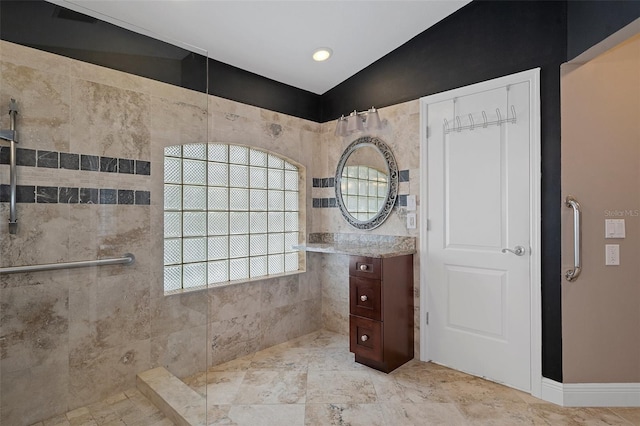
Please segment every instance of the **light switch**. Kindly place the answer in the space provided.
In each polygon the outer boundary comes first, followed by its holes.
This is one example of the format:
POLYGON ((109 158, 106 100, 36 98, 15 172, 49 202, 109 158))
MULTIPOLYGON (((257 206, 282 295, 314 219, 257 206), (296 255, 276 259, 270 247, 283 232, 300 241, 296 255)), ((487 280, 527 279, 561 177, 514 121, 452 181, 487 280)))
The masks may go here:
POLYGON ((625 229, 625 219, 605 219, 605 238, 625 238, 626 234, 625 229))
POLYGON ((416 227, 416 214, 414 213, 409 213, 411 214, 407 214, 407 229, 415 229, 416 227))
POLYGON ((615 244, 606 244, 605 247, 605 265, 610 265, 614 266, 616 265, 620 265, 619 249, 619 245, 615 244))
POLYGON ((416 195, 407 195, 406 201, 407 205, 407 211, 416 211, 417 208, 416 203, 416 195))

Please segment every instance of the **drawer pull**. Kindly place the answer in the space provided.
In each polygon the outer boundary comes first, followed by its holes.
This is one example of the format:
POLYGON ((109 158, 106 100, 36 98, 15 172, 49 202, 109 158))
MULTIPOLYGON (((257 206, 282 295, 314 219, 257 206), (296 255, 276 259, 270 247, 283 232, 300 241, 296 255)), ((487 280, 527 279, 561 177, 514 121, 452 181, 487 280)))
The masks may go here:
POLYGON ((362 335, 360 339, 361 339, 362 342, 367 342, 365 341, 369 340, 369 336, 365 334, 363 335, 362 335))
POLYGON ((362 302, 366 302, 368 299, 369 298, 365 295, 362 295, 361 294, 360 299, 362 302))
POLYGON ((364 264, 361 264, 359 268, 362 271, 366 271, 368 269, 368 265, 364 264))

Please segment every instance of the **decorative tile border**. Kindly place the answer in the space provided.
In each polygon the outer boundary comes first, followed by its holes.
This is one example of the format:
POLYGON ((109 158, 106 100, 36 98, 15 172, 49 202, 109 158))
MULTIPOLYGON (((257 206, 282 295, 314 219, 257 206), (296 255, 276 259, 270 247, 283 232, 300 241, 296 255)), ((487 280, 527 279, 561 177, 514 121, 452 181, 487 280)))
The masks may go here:
MULTIPOLYGON (((16 190, 16 201, 19 203, 33 203, 46 204, 50 203, 71 204, 107 204, 130 205, 150 205, 150 191, 111 189, 41 186, 25 185, 17 185, 16 190)), ((0 202, 9 202, 10 196, 10 186, 4 184, 0 186, 0 202)))
MULTIPOLYGON (((16 148, 16 165, 20 166, 61 169, 112 173, 145 175, 149 176, 151 173, 151 165, 150 161, 119 158, 52 151, 16 148)), ((0 164, 9 164, 9 147, 0 147, 0 164)))
POLYGON ((335 197, 331 197, 333 198, 312 198, 312 207, 315 208, 330 208, 337 207, 337 205, 335 197))
POLYGON ((312 181, 312 187, 317 188, 321 188, 334 187, 335 178, 334 177, 330 177, 328 178, 313 178, 312 181))
MULTIPOLYGON (((333 208, 337 207, 337 203, 335 197, 328 198, 312 198, 312 208, 333 208)), ((331 177, 327 178, 312 178, 312 188, 330 188, 334 187, 335 181, 335 177, 331 177)), ((402 194, 397 196, 395 207, 406 207, 407 203, 407 194, 402 194)), ((399 170, 399 182, 409 182, 410 177, 409 170, 399 170)))
MULTIPOLYGON (((333 197, 329 198, 312 198, 312 208, 333 208, 337 207, 336 199, 333 197)), ((396 200, 395 207, 407 207, 407 195, 398 195, 396 200)))

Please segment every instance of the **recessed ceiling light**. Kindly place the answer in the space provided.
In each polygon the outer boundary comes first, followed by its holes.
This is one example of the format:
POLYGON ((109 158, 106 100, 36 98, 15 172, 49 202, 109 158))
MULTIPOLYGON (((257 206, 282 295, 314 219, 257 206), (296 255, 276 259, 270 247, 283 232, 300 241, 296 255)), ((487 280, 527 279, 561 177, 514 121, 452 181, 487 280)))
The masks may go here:
POLYGON ((312 56, 314 60, 320 62, 328 60, 331 56, 333 51, 329 48, 323 47, 315 50, 312 56))

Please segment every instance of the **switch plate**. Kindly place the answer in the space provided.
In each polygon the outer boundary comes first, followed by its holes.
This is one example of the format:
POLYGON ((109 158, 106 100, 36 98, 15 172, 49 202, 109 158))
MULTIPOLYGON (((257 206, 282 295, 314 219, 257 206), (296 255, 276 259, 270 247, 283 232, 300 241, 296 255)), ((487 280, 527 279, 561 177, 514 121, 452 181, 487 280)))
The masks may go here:
POLYGON ((411 214, 407 214, 407 229, 415 229, 416 227, 416 214, 414 213, 409 213, 411 214))
POLYGON ((610 238, 626 238, 625 225, 625 219, 605 219, 605 238, 609 239, 610 238))
POLYGON ((609 265, 613 266, 620 265, 619 248, 619 244, 606 244, 605 247, 605 265, 609 265))
POLYGON ((416 202, 416 195, 407 195, 406 204, 407 202, 407 211, 416 211, 417 207, 416 202))

